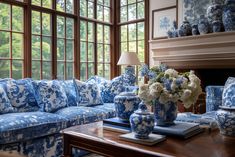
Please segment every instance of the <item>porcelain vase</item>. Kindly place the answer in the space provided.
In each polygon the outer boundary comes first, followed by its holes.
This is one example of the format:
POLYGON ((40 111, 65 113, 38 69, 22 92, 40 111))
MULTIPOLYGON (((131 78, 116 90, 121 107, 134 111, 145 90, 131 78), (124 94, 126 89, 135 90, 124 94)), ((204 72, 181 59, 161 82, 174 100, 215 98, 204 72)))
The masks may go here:
POLYGON ((187 36, 192 34, 192 29, 190 24, 188 20, 185 18, 179 29, 180 31, 178 32, 185 32, 183 33, 187 36))
POLYGON ((154 116, 156 125, 161 126, 168 126, 174 124, 174 120, 176 119, 177 115, 178 108, 177 107, 177 102, 168 102, 164 104, 160 103, 159 100, 155 100, 154 107, 154 116))
POLYGON ((209 23, 212 24, 214 20, 215 21, 219 21, 222 22, 222 16, 223 8, 222 1, 220 0, 212 0, 212 4, 207 8, 207 15, 209 23))
POLYGON ((210 32, 210 26, 208 21, 203 14, 202 16, 200 16, 198 27, 198 29, 201 35, 202 34, 206 34, 210 32))
POLYGON ((142 101, 139 105, 138 111, 137 109, 130 117, 130 123, 132 132, 134 133, 136 138, 142 139, 146 139, 148 138, 150 133, 153 131, 154 125, 154 115, 148 111, 146 106, 144 102, 142 101))
POLYGON ((225 3, 223 10, 222 18, 225 31, 235 31, 235 0, 226 0, 225 3))
POLYGON ((131 92, 123 92, 116 96, 115 95, 114 102, 117 116, 121 121, 128 122, 129 122, 130 115, 136 110, 138 109, 138 106, 141 101, 139 97, 133 93, 131 92))

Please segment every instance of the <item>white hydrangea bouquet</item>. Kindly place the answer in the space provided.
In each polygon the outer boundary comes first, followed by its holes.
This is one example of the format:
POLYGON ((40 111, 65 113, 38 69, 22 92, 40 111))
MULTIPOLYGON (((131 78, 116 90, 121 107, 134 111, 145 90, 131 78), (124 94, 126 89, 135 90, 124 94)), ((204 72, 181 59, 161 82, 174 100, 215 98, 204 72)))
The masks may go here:
POLYGON ((183 103, 186 108, 188 108, 196 102, 198 98, 202 91, 200 79, 194 74, 194 71, 192 71, 184 73, 180 73, 173 69, 169 69, 164 65, 162 65, 149 69, 147 65, 143 65, 141 69, 141 76, 145 76, 149 79, 148 84, 142 84, 139 86, 139 90, 138 94, 141 99, 146 103, 149 104, 153 104, 156 99, 162 104, 167 104, 168 102, 172 102, 177 103, 179 100, 183 103))

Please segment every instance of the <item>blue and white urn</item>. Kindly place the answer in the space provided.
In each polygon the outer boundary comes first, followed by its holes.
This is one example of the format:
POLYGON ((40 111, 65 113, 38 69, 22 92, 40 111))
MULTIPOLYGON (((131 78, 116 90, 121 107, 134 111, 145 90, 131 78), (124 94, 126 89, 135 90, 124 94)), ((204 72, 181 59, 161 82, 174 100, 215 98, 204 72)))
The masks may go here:
POLYGON ((226 31, 235 31, 235 0, 225 0, 225 5, 224 5, 222 17, 223 23, 225 30, 226 31))
POLYGON ((207 8, 207 15, 209 23, 212 24, 214 20, 215 21, 219 21, 222 22, 222 16, 223 8, 222 1, 220 0, 212 0, 212 4, 207 8))
POLYGON ((226 82, 225 86, 224 87, 222 98, 222 105, 218 107, 221 109, 216 112, 216 118, 220 131, 221 134, 229 136, 235 136, 235 78, 230 77, 226 82))
POLYGON ((184 32, 186 36, 191 35, 192 35, 192 30, 191 25, 187 19, 188 18, 185 18, 179 29, 180 31, 178 32, 184 32))
POLYGON ((198 29, 200 34, 203 35, 201 34, 206 34, 210 32, 210 26, 208 21, 205 17, 204 15, 201 15, 199 20, 198 29))
POLYGON ((135 94, 131 92, 123 92, 116 96, 115 95, 114 102, 117 116, 121 121, 128 122, 129 122, 130 115, 136 110, 138 109, 138 106, 141 101, 139 97, 135 94))
POLYGON ((154 125, 154 117, 153 113, 150 113, 147 108, 143 101, 139 104, 139 109, 134 112, 130 117, 130 123, 132 132, 134 133, 136 138, 142 139, 146 139, 148 138, 150 133, 153 131, 154 125))

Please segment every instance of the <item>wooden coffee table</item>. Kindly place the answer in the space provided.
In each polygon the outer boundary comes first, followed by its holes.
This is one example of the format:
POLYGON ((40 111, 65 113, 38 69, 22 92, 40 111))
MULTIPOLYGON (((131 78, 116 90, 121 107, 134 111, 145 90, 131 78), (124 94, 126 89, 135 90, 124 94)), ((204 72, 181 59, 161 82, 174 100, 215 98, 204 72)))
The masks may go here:
POLYGON ((206 131, 203 133, 186 140, 171 137, 167 137, 166 141, 159 143, 153 146, 147 146, 125 141, 119 139, 120 133, 107 130, 103 130, 103 121, 94 123, 72 127, 62 131, 64 143, 64 157, 71 157, 73 147, 85 150, 102 155, 112 157, 149 157, 164 156, 199 157, 230 157, 228 156, 235 157, 235 138, 231 137, 227 137, 220 134, 218 130, 212 132, 206 131))

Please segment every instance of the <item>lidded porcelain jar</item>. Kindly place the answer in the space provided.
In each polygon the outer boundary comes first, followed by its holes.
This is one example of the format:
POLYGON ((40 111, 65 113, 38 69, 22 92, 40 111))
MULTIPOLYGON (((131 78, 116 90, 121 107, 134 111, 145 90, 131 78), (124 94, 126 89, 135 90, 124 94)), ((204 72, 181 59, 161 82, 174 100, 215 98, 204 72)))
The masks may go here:
POLYGON ((187 35, 191 35, 192 33, 192 29, 190 24, 188 20, 186 19, 188 18, 185 18, 179 29, 179 32, 183 32, 187 35))
POLYGON ((218 107, 220 108, 216 113, 216 118, 220 131, 221 134, 231 136, 235 136, 235 78, 230 77, 226 82, 226 84, 225 84, 222 96, 222 105, 218 107))
POLYGON ((226 31, 235 31, 235 0, 225 0, 225 5, 224 5, 222 17, 223 23, 225 30, 226 31))
POLYGON ((196 24, 192 25, 192 35, 199 35, 198 26, 199 25, 196 24))
POLYGON ((222 23, 222 16, 223 8, 222 1, 220 0, 211 0, 212 2, 212 3, 207 9, 207 15, 209 23, 212 24, 213 21, 221 21, 222 23))
POLYGON ((125 122, 129 122, 130 115, 136 110, 138 109, 138 106, 141 101, 139 97, 135 94, 131 92, 123 92, 116 96, 115 95, 114 101, 117 117, 121 120, 125 122))
POLYGON ((130 123, 132 132, 134 133, 136 138, 142 139, 146 139, 148 138, 150 133, 153 131, 154 125, 154 115, 148 111, 146 106, 143 101, 139 104, 139 106, 138 110, 135 111, 130 117, 130 123))
POLYGON ((202 34, 206 34, 210 32, 210 26, 208 21, 207 18, 206 19, 204 15, 201 15, 199 20, 198 29, 201 35, 202 34))

